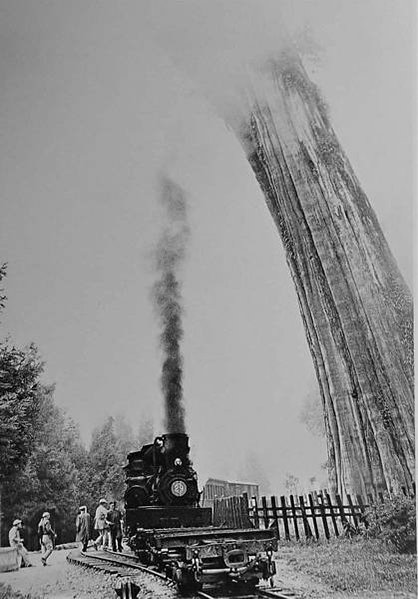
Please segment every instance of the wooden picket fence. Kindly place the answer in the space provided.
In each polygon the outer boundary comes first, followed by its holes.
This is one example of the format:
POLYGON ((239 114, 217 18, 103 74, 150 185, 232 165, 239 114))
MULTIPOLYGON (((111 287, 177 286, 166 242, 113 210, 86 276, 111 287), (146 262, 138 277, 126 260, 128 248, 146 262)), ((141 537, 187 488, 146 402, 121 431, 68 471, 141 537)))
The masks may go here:
MULTIPOLYGON (((368 495, 366 500, 359 495, 353 497, 347 493, 345 501, 338 493, 332 499, 328 491, 319 491, 297 496, 293 495, 268 498, 264 496, 259 499, 253 496, 250 500, 247 496, 214 499, 214 524, 218 526, 227 526, 233 528, 241 528, 252 527, 265 529, 274 527, 277 531, 279 539, 318 539, 322 537, 328 539, 342 535, 351 535, 361 527, 367 528, 368 524, 365 518, 366 509, 376 503, 385 501, 382 493, 375 497, 368 495)), ((409 493, 403 488, 404 495, 415 495, 415 489, 409 493)))

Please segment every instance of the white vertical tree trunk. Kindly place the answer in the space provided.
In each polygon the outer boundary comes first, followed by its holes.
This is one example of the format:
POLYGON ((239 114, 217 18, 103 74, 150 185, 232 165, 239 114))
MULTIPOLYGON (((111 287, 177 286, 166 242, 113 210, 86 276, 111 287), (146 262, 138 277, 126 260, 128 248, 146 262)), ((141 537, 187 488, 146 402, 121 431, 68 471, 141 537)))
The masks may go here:
POLYGON ((323 101, 297 57, 287 54, 277 61, 269 63, 248 92, 248 109, 243 118, 232 123, 261 187, 285 248, 287 261, 296 289, 301 313, 322 396, 327 434, 331 482, 335 491, 363 493, 410 487, 414 479, 414 431, 412 299, 387 244, 376 217, 331 127, 323 101))

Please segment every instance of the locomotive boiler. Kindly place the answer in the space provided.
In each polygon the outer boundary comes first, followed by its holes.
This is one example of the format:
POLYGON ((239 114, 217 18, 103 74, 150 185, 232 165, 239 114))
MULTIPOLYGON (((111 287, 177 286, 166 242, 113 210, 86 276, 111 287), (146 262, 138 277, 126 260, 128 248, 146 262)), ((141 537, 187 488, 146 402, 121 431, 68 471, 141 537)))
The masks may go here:
POLYGON ((275 565, 272 559, 273 550, 277 549, 277 538, 275 530, 262 530, 253 528, 239 529, 212 526, 212 509, 200 507, 197 475, 190 460, 190 449, 187 435, 183 433, 169 433, 156 438, 154 443, 145 445, 139 450, 128 454, 128 463, 125 467, 127 489, 125 494, 126 524, 130 547, 144 563, 155 565, 176 581, 180 592, 185 593, 201 588, 204 583, 230 582, 255 586, 261 579, 270 579, 275 572, 275 565))

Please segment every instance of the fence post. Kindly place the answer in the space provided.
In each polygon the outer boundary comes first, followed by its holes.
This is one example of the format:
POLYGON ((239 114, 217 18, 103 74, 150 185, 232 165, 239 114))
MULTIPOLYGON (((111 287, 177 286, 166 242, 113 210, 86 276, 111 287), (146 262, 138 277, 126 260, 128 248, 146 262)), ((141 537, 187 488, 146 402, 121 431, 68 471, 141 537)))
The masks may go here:
POLYGON ((355 511, 354 507, 350 494, 347 493, 347 498, 354 524, 354 525, 357 530, 358 526, 358 520, 355 511))
POLYGON ((293 518, 293 522, 296 539, 296 540, 300 540, 297 519, 297 515, 293 495, 290 495, 289 499, 290 501, 292 514, 293 518))
POLYGON ((322 500, 319 505, 321 513, 322 524, 323 526, 325 536, 328 541, 330 537, 330 536, 328 524, 326 516, 326 511, 324 499, 324 495, 322 494, 321 496, 322 500))
POLYGON ((313 536, 307 518, 305 510, 304 496, 299 496, 299 501, 301 512, 304 529, 306 539, 307 538, 309 538, 313 536))
POLYGON ((332 503, 330 495, 327 492, 326 497, 330 514, 332 523, 333 524, 334 532, 337 538, 339 534, 337 523, 335 516, 334 509, 332 505, 332 503))
POLYGON ((258 510, 258 506, 257 499, 254 495, 252 499, 254 514, 254 524, 256 528, 260 528, 259 515, 258 510))
POLYGON ((267 500, 265 496, 262 496, 262 502, 263 518, 265 530, 269 528, 269 517, 268 513, 267 500))
POLYGON ((272 512, 273 522, 274 526, 277 531, 278 538, 280 541, 280 535, 278 519, 278 513, 277 508, 276 497, 275 496, 271 496, 271 502, 272 512))
POLYGON ((314 500, 312 495, 310 492, 308 495, 308 499, 310 506, 312 519, 313 521, 313 525, 316 539, 319 539, 319 532, 316 520, 316 516, 314 500))
POLYGON ((280 498, 283 516, 283 520, 285 532, 285 536, 286 540, 290 540, 290 536, 288 519, 287 512, 286 498, 282 495, 280 498))
POLYGON ((360 509, 361 514, 360 517, 361 522, 364 523, 365 527, 368 528, 369 524, 365 516, 365 506, 362 497, 358 494, 357 493, 356 497, 358 505, 360 509))
POLYGON ((343 529, 345 529, 347 521, 347 519, 344 510, 341 498, 339 494, 336 494, 336 499, 340 515, 343 527, 343 529))

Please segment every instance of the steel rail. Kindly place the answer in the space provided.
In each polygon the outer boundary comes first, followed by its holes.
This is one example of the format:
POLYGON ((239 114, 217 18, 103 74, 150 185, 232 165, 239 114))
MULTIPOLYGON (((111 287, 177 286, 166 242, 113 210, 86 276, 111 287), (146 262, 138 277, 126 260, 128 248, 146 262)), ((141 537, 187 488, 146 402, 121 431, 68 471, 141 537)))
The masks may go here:
MULTIPOLYGON (((175 586, 175 582, 170 578, 164 574, 140 564, 134 556, 123 554, 109 550, 105 550, 109 555, 98 554, 93 552, 88 552, 79 551, 77 554, 83 557, 101 563, 105 562, 122 568, 131 569, 135 569, 149 574, 162 580, 170 586, 175 586)), ((194 593, 195 598, 204 599, 298 599, 294 593, 287 593, 277 589, 269 589, 264 588, 260 589, 256 589, 253 593, 249 593, 244 595, 224 595, 215 593, 214 595, 204 591, 198 591, 194 593)), ((86 567, 94 567, 93 565, 77 560, 77 556, 71 556, 70 561, 86 567)))
POLYGON ((118 565, 135 569, 152 574, 152 575, 164 580, 168 582, 173 582, 168 577, 161 573, 155 570, 146 567, 137 563, 136 558, 132 556, 124 555, 120 553, 111 551, 112 550, 106 550, 106 553, 108 553, 115 556, 115 557, 108 557, 104 555, 97 555, 97 554, 80 551, 80 554, 88 558, 99 559, 97 560, 106 561, 118 565), (116 556, 121 559, 116 559, 116 556))

